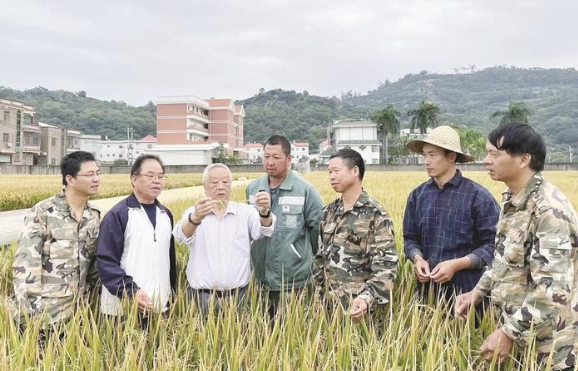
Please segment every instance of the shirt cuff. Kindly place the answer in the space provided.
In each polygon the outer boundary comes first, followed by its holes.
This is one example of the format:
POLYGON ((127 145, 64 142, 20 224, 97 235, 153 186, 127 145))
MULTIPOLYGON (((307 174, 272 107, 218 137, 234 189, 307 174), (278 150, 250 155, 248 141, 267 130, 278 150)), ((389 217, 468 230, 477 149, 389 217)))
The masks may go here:
POLYGON ((413 264, 414 262, 415 264, 414 257, 418 255, 422 257, 423 259, 423 255, 422 253, 419 249, 415 248, 411 249, 413 250, 410 250, 408 255, 407 256, 413 264))
POLYGON ((271 213, 271 216, 272 222, 270 226, 265 226, 261 225, 261 235, 267 237, 271 237, 274 231, 274 229, 276 222, 276 218, 275 214, 271 213))
POLYGON ((182 244, 187 245, 189 245, 193 240, 198 230, 199 226, 196 228, 194 233, 189 237, 186 236, 182 230, 182 221, 181 221, 174 227, 173 232, 173 234, 177 241, 182 244))
POLYGON ((470 260, 471 268, 469 269, 479 269, 483 268, 484 264, 484 262, 481 258, 474 254, 468 254, 466 257, 470 260))

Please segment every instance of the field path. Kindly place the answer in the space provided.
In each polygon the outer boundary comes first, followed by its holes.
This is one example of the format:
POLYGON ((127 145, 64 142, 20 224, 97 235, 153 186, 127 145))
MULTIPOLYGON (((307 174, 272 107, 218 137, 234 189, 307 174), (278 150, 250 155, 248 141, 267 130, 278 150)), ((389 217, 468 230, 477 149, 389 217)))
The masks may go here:
MULTIPOLYGON (((0 248, 10 244, 18 238, 18 235, 23 225, 23 220, 29 209, 0 212, 0 248)), ((183 199, 195 198, 204 195, 204 190, 202 186, 191 187, 167 190, 163 190, 159 198, 162 203, 166 204, 183 199)), ((117 203, 126 197, 127 195, 105 199, 101 199, 90 201, 100 209, 103 215, 117 203)), ((237 180, 232 183, 233 188, 248 185, 253 179, 246 180, 237 180)))

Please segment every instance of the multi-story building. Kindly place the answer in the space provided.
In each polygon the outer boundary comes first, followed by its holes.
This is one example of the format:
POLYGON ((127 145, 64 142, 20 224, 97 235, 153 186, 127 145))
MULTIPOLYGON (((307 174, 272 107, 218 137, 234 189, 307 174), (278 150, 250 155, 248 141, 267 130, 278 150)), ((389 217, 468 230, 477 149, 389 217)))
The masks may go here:
POLYGON ((41 141, 41 130, 35 120, 35 111, 33 107, 26 105, 22 103, 3 99, 0 99, 0 133, 1 137, 0 148, 0 163, 23 165, 33 165, 38 163, 38 157, 41 153, 40 149, 41 141))
POLYGON ((330 125, 328 129, 331 141, 331 145, 335 151, 345 148, 350 148, 359 152, 363 158, 366 164, 379 164, 380 149, 382 145, 377 136, 377 125, 373 122, 365 120, 351 120, 339 120, 330 125))
POLYGON ((83 134, 80 138, 80 149, 87 152, 91 153, 98 161, 100 161, 101 153, 101 139, 102 139, 100 135, 95 135, 83 134))
POLYGON ((40 122, 39 125, 41 129, 41 152, 43 155, 39 160, 38 165, 50 165, 55 166, 60 164, 64 152, 65 152, 63 144, 63 129, 59 127, 40 122))
POLYGON ((243 106, 235 106, 231 99, 209 99, 205 100, 192 96, 184 97, 161 97, 157 99, 157 146, 153 152, 161 156, 164 162, 169 165, 208 164, 216 161, 223 147, 227 155, 235 155, 242 157, 244 153, 243 146, 244 120, 245 114, 243 106))
POLYGON ((307 142, 292 142, 291 145, 292 162, 293 164, 297 164, 300 162, 304 162, 308 160, 309 158, 309 143, 307 142))
POLYGON ((113 163, 117 160, 125 160, 130 164, 139 156, 145 153, 154 152, 156 145, 158 139, 150 135, 136 141, 129 141, 125 140, 117 141, 108 140, 100 141, 100 149, 99 156, 96 158, 102 163, 113 163))

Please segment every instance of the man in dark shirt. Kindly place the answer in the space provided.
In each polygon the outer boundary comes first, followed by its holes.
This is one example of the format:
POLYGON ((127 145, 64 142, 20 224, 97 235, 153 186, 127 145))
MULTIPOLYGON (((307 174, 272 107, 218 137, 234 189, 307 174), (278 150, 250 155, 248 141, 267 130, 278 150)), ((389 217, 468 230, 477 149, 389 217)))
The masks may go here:
POLYGON ((453 303, 453 297, 461 293, 471 291, 483 273, 485 265, 490 264, 493 258, 495 230, 499 215, 499 206, 488 190, 462 175, 456 167, 456 162, 471 162, 475 158, 462 152, 458 133, 449 126, 442 126, 433 130, 425 139, 409 141, 407 148, 424 156, 424 162, 430 179, 413 190, 408 199, 403 224, 405 256, 413 262, 421 296, 427 298, 431 289, 433 295, 453 303))

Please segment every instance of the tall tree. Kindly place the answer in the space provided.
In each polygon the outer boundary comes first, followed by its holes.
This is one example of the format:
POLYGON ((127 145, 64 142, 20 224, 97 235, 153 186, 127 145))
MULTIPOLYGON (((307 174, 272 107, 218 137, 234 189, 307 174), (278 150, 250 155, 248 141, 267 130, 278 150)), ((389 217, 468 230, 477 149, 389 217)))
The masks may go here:
POLYGON ((476 129, 457 125, 453 124, 448 125, 453 128, 458 132, 462 149, 466 153, 475 156, 477 160, 482 160, 486 153, 486 136, 480 131, 476 129))
POLYGON ((398 118, 400 116, 400 112, 391 105, 387 105, 386 107, 380 110, 376 111, 372 114, 372 121, 376 123, 377 125, 378 132, 381 138, 382 148, 382 154, 381 163, 385 165, 389 163, 388 144, 388 136, 391 134, 399 134, 400 128, 400 122, 398 118))
POLYGON ((533 113, 527 106, 524 102, 515 102, 511 101, 508 106, 506 110, 499 110, 493 113, 490 117, 492 119, 498 117, 500 118, 499 125, 502 125, 510 123, 529 123, 529 118, 533 113))
POLYGON ((436 127, 438 124, 438 116, 440 112, 440 108, 434 103, 427 101, 421 101, 418 108, 409 110, 406 115, 413 117, 411 119, 411 129, 414 130, 419 127, 421 134, 425 134, 428 127, 436 127))

